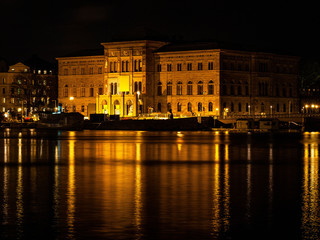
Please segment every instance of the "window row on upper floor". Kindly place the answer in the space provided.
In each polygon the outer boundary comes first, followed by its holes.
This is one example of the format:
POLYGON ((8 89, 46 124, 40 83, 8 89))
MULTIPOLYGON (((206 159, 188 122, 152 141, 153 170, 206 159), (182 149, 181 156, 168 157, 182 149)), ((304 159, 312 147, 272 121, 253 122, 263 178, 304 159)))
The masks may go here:
POLYGON ((88 75, 99 74, 103 74, 102 67, 96 67, 98 68, 93 67, 85 68, 86 67, 82 67, 80 68, 74 68, 68 69, 70 68, 64 68, 62 72, 60 72, 60 74, 67 75, 85 75, 90 74, 88 75))
POLYGON ((209 61, 205 67, 205 64, 203 62, 199 62, 195 63, 190 62, 185 64, 181 63, 172 64, 172 63, 161 64, 157 64, 156 69, 157 72, 168 71, 166 72, 177 71, 188 71, 199 70, 197 71, 206 70, 214 70, 214 63, 213 61, 209 61))

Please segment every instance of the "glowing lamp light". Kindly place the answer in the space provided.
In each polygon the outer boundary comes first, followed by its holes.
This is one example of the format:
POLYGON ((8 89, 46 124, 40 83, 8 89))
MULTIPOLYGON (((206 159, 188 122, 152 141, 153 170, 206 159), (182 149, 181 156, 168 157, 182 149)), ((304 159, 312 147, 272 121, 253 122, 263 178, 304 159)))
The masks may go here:
POLYGON ((8 113, 4 113, 4 117, 8 118, 6 117, 8 117, 8 113))
POLYGON ((70 98, 71 101, 75 99, 74 98, 72 95, 70 98))
POLYGON ((20 108, 18 108, 18 112, 21 112, 22 109, 20 108))

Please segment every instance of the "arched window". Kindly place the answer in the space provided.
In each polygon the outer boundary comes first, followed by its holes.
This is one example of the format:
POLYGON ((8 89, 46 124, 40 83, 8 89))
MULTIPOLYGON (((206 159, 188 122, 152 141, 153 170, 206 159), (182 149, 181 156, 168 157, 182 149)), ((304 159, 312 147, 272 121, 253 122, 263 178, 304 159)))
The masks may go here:
POLYGON ((238 90, 238 95, 242 95, 242 86, 240 80, 238 83, 238 87, 237 92, 238 90))
POLYGON ((265 112, 265 108, 264 103, 261 103, 261 112, 265 112))
POLYGON ((177 104, 177 112, 181 112, 181 103, 179 101, 177 104))
POLYGON ((234 87, 234 83, 232 80, 230 87, 230 95, 235 95, 234 87))
POLYGON ((159 112, 161 112, 161 103, 158 103, 157 110, 159 112))
POLYGON ((211 81, 209 81, 208 86, 208 95, 213 95, 214 93, 214 83, 211 79, 211 81))
POLYGON ((167 112, 168 112, 172 109, 171 104, 172 103, 167 103, 167 112))
POLYGON ((138 90, 138 82, 135 82, 134 85, 134 92, 137 92, 138 90))
POLYGON ((213 103, 211 102, 209 102, 208 109, 208 111, 211 111, 209 112, 213 111, 213 103))
POLYGON ((157 95, 160 96, 162 95, 162 84, 160 81, 157 86, 157 95))
POLYGON ((200 101, 198 104, 198 112, 202 112, 202 103, 200 101))
POLYGON ((226 96, 227 94, 227 86, 225 81, 222 81, 221 85, 221 89, 222 95, 226 96))
POLYGON ((167 95, 172 95, 172 84, 173 83, 169 82, 167 84, 167 95))
POLYGON ((203 95, 203 82, 201 81, 199 81, 197 87, 197 94, 199 95, 203 95))
POLYGON ((245 95, 248 96, 249 94, 249 86, 248 82, 245 82, 245 95))
POLYGON ((189 102, 188 105, 188 112, 192 112, 192 103, 189 102))
POLYGON ((191 81, 189 81, 187 87, 187 95, 192 95, 193 93, 193 85, 191 81))
POLYGON ((81 107, 81 112, 84 112, 85 110, 85 106, 83 104, 81 107))
POLYGON ((177 85, 177 95, 182 95, 182 82, 179 81, 177 85))

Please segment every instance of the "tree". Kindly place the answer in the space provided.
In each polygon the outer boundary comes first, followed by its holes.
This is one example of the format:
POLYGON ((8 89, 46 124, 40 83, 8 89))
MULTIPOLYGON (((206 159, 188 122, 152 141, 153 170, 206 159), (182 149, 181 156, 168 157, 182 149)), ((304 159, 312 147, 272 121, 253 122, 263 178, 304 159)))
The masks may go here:
POLYGON ((16 99, 21 106, 23 106, 23 114, 28 115, 33 112, 40 111, 44 108, 52 107, 52 103, 51 99, 56 99, 57 94, 56 79, 54 75, 43 75, 27 72, 29 73, 22 73, 15 76, 12 84, 11 93, 12 97, 16 99))

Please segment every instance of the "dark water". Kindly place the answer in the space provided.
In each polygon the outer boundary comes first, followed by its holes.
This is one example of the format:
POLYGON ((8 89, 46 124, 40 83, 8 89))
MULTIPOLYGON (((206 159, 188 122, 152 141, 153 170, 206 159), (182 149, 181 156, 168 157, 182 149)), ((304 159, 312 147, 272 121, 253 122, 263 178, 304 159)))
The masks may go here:
POLYGON ((0 141, 0 239, 179 239, 320 239, 319 161, 319 133, 297 134, 227 134, 211 132, 145 132, 125 131, 37 132, 33 130, 14 131, 2 129, 0 141))

